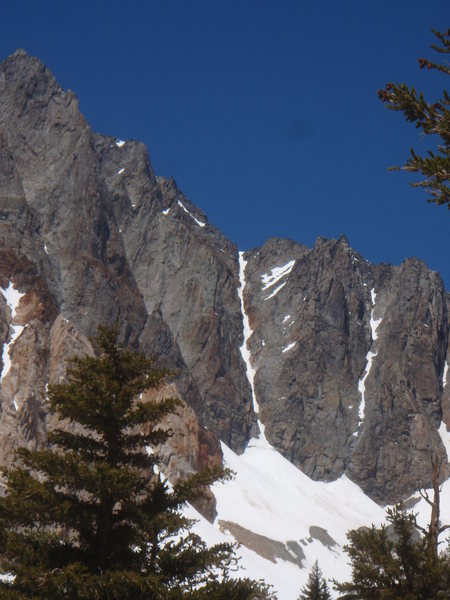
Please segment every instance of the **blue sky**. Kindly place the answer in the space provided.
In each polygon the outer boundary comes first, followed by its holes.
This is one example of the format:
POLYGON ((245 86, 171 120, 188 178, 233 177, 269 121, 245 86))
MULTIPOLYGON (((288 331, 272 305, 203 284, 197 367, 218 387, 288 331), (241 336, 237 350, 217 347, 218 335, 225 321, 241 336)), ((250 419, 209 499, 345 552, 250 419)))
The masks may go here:
POLYGON ((447 83, 443 75, 418 69, 417 57, 433 57, 431 27, 443 30, 449 26, 450 8, 448 0, 350 0, 346 1, 260 0, 176 0, 67 2, 14 0, 3 7, 0 25, 0 59, 5 58, 19 46, 42 59, 64 87, 76 91, 82 111, 96 131, 126 139, 133 138, 146 142, 157 174, 174 177, 185 194, 242 250, 262 244, 270 236, 287 237, 311 246, 318 236, 337 237, 345 232, 352 246, 370 261, 399 264, 405 257, 416 256, 441 273, 450 289, 450 210, 426 203, 424 192, 410 188, 408 174, 387 172, 389 166, 403 163, 411 146, 424 153, 435 141, 423 137, 398 114, 386 110, 377 97, 377 90, 390 81, 411 83, 435 100, 447 83))

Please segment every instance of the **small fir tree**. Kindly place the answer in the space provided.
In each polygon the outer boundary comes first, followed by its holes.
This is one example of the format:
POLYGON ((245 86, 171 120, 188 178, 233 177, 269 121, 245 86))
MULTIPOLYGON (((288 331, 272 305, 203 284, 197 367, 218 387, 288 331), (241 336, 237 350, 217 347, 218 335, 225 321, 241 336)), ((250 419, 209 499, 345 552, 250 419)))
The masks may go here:
POLYGON ((343 583, 335 582, 335 588, 342 593, 339 600, 424 600, 450 598, 450 557, 448 552, 434 555, 428 548, 429 538, 421 535, 417 527, 415 515, 406 512, 401 504, 387 511, 387 520, 393 526, 388 529, 384 524, 380 527, 362 528, 348 532, 349 544, 344 547, 350 558, 352 565, 352 581, 343 583))
MULTIPOLYGON (((393 170, 403 170, 414 173, 420 173, 425 179, 410 185, 424 188, 429 194, 428 201, 440 205, 445 203, 450 210, 450 188, 448 184, 450 175, 450 96, 444 89, 442 98, 435 102, 427 102, 422 92, 417 92, 414 87, 409 87, 405 84, 388 83, 384 89, 378 91, 379 97, 389 109, 402 112, 407 120, 411 122, 426 135, 437 135, 440 139, 436 151, 429 151, 426 156, 421 156, 411 149, 411 156, 403 167, 392 167, 393 170)), ((432 29, 438 43, 430 46, 440 54, 450 54, 450 29, 443 33, 432 29)), ((445 75, 450 75, 450 67, 447 61, 442 65, 420 57, 419 62, 420 68, 425 68, 429 70, 436 70, 445 75)))
POLYGON ((301 591, 298 600, 331 600, 331 595, 326 581, 322 574, 317 561, 316 561, 308 577, 308 581, 301 591))
POLYGON ((199 537, 189 532, 190 523, 179 511, 186 502, 198 498, 205 486, 225 476, 224 472, 218 469, 195 475, 172 487, 159 476, 157 468, 158 455, 145 450, 164 442, 170 434, 159 426, 162 419, 176 409, 177 401, 173 399, 158 401, 143 399, 143 393, 161 386, 169 373, 141 354, 121 349, 117 342, 117 331, 100 328, 95 342, 100 355, 73 359, 66 375, 66 383, 48 386, 48 409, 60 417, 60 426, 48 434, 48 447, 32 451, 22 448, 17 452, 19 463, 5 471, 6 493, 0 500, 0 530, 2 553, 2 570, 15 576, 12 584, 0 580, 0 598, 53 600, 62 599, 96 600, 131 599, 226 598, 227 589, 233 592, 227 596, 238 600, 269 597, 266 587, 248 579, 230 582, 227 573, 234 560, 232 545, 220 544, 208 549, 199 537))

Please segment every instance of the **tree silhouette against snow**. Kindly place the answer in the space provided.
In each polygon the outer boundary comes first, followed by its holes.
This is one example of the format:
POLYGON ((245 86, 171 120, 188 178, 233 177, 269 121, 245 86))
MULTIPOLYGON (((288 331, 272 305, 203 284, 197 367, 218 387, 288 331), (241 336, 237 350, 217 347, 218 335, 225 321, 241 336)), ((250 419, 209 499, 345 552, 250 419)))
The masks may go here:
POLYGON ((298 600, 331 600, 331 595, 329 591, 327 582, 323 577, 317 561, 316 561, 308 577, 308 581, 301 591, 298 600))
POLYGON ((387 511, 387 520, 392 526, 388 528, 384 525, 378 528, 373 525, 369 528, 365 527, 348 532, 349 544, 344 547, 350 558, 352 566, 352 580, 344 583, 334 582, 336 590, 342 593, 339 600, 427 600, 450 599, 450 547, 440 553, 433 549, 434 539, 429 531, 418 527, 415 515, 406 511, 401 504, 387 511))

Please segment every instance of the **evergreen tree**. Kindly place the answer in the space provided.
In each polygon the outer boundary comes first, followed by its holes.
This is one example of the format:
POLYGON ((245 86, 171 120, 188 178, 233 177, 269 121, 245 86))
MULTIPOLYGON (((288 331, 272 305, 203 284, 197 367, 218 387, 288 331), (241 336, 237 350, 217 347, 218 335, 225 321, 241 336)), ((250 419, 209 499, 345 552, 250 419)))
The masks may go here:
POLYGON ((298 600, 331 600, 331 595, 329 591, 327 582, 323 577, 317 561, 316 561, 308 577, 308 582, 302 589, 298 598, 298 600))
MULTIPOLYGON (((437 147, 437 151, 429 151, 427 156, 420 156, 411 148, 411 156, 403 167, 393 167, 393 168, 421 174, 425 177, 422 181, 410 184, 415 187, 423 187, 429 194, 428 201, 440 205, 445 203, 450 210, 450 188, 448 184, 450 173, 450 97, 447 91, 443 90, 443 96, 438 102, 429 102, 425 100, 423 93, 418 93, 414 87, 409 87, 405 84, 388 83, 383 90, 379 90, 378 95, 389 109, 402 112, 407 120, 411 122, 426 135, 436 135, 440 137, 440 142, 437 147)), ((437 44, 430 46, 440 54, 450 54, 450 29, 444 33, 432 30, 437 39, 437 44)), ((419 62, 420 67, 438 71, 446 75, 450 75, 450 67, 447 61, 442 65, 420 57, 419 62)))
POLYGON ((391 523, 392 529, 382 525, 379 529, 374 526, 350 531, 348 535, 350 543, 344 547, 350 558, 352 565, 352 581, 343 583, 334 582, 336 589, 342 593, 339 600, 425 600, 450 598, 450 556, 448 552, 435 555, 428 550, 429 538, 421 535, 417 528, 415 515, 407 513, 401 504, 387 510, 387 520, 391 523))
POLYGON ((195 475, 172 487, 157 473, 158 455, 145 450, 164 442, 171 434, 159 426, 162 419, 176 409, 177 401, 173 399, 157 401, 143 399, 143 392, 160 387, 169 373, 141 354, 121 349, 117 342, 117 331, 101 328, 95 341, 99 356, 73 359, 66 375, 66 383, 48 386, 48 409, 59 417, 59 426, 48 433, 48 447, 35 450, 19 449, 17 465, 3 472, 6 478, 6 493, 0 500, 0 530, 2 553, 2 570, 15 576, 13 583, 0 582, 0 598, 57 600, 62 599, 119 599, 224 598, 227 588, 234 592, 228 596, 237 600, 268 597, 266 587, 248 579, 230 582, 227 573, 234 560, 232 546, 224 543, 208 549, 199 537, 189 532, 190 523, 179 511, 185 503, 197 499, 205 486, 227 475, 218 469, 195 475))

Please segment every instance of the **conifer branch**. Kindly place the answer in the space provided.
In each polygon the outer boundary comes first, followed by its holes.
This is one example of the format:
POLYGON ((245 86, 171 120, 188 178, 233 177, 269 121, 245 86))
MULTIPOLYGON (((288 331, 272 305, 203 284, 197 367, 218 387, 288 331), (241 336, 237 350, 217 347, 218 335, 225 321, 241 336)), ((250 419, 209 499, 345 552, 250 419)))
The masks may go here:
MULTIPOLYGON (((426 156, 421 156, 411 149, 409 158, 403 166, 391 167, 391 170, 402 170, 412 173, 418 173, 426 177, 422 181, 410 183, 412 187, 420 187, 425 189, 429 195, 428 200, 438 205, 446 204, 450 210, 450 188, 448 184, 450 176, 450 97, 444 89, 442 98, 435 102, 427 102, 422 92, 417 92, 413 86, 409 87, 405 84, 387 83, 385 88, 378 91, 378 96, 388 109, 403 112, 407 121, 411 122, 426 135, 438 135, 443 143, 437 145, 437 151, 428 151, 426 156)), ((430 46, 436 51, 442 54, 450 53, 450 29, 443 33, 436 30, 431 30, 441 43, 430 46)), ((424 58, 418 58, 420 69, 437 70, 446 75, 450 74, 450 65, 436 63, 424 58)))

